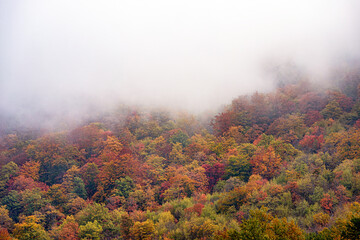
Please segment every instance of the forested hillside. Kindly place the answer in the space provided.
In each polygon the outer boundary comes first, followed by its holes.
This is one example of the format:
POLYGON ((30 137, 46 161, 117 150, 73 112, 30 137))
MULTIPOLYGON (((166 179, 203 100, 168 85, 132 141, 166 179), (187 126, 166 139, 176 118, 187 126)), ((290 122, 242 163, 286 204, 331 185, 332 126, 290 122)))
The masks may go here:
POLYGON ((2 136, 0 140, 0 239, 221 239, 359 239, 360 228, 360 71, 352 69, 341 73, 329 88, 314 87, 312 83, 302 80, 279 84, 277 89, 269 93, 257 93, 236 98, 208 122, 188 113, 174 114, 163 111, 150 111, 128 108, 123 108, 87 124, 61 132, 16 130, 2 136))

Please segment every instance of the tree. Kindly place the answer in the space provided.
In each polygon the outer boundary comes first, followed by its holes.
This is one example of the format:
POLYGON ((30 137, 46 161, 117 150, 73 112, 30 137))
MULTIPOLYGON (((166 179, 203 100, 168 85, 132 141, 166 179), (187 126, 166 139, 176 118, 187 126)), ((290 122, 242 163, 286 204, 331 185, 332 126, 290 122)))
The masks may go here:
POLYGON ((231 126, 233 126, 233 124, 234 112, 230 111, 226 111, 226 112, 221 113, 215 117, 212 123, 212 126, 217 136, 221 136, 224 132, 228 131, 231 126))
POLYGON ((129 196, 129 194, 135 187, 134 181, 128 176, 123 177, 125 178, 121 178, 115 181, 115 188, 113 192, 116 196, 120 196, 126 198, 130 197, 129 196))
POLYGON ((355 240, 359 239, 360 237, 360 218, 356 217, 354 217, 346 224, 345 228, 341 233, 341 235, 342 239, 355 240))
POLYGON ((275 218, 268 213, 266 208, 263 208, 250 211, 250 218, 243 221, 240 225, 241 230, 240 231, 238 239, 255 239, 259 240, 263 239, 266 240, 270 239, 274 239, 304 240, 305 238, 303 233, 299 227, 293 222, 288 222, 285 218, 281 219, 275 218))
POLYGON ((10 235, 7 229, 5 228, 0 227, 0 239, 5 240, 11 240, 13 239, 10 235))
POLYGON ((227 211, 232 207, 233 207, 237 210, 239 209, 241 205, 245 203, 247 200, 247 189, 244 187, 238 187, 223 195, 219 200, 216 205, 217 211, 223 213, 227 211))
POLYGON ((195 185, 195 181, 190 178, 189 176, 180 174, 177 174, 170 179, 169 178, 170 187, 164 191, 162 195, 166 201, 182 198, 186 197, 190 197, 195 190, 196 190, 195 185))
POLYGON ((248 135, 247 137, 246 132, 243 126, 239 125, 240 126, 234 126, 230 127, 228 131, 224 133, 224 137, 225 136, 228 138, 233 138, 236 142, 238 144, 249 142, 248 135))
POLYGON ((35 239, 42 240, 50 240, 50 238, 44 229, 38 222, 39 221, 36 217, 32 215, 32 216, 25 217, 25 219, 20 223, 15 224, 14 235, 17 239, 22 240, 31 240, 35 239))
POLYGON ((97 240, 101 239, 102 235, 101 234, 103 230, 100 224, 96 221, 96 220, 92 222, 88 222, 84 225, 81 225, 79 228, 79 236, 82 238, 80 239, 89 240, 97 240))
POLYGON ((310 152, 314 153, 315 152, 321 148, 324 141, 323 135, 322 134, 318 136, 314 135, 305 135, 304 137, 299 143, 300 146, 307 151, 310 152))
POLYGON ((267 131, 267 133, 276 137, 280 137, 286 142, 292 142, 298 139, 301 139, 305 133, 306 129, 306 128, 303 117, 301 115, 295 114, 291 114, 293 115, 289 115, 283 116, 275 120, 269 127, 267 131))
POLYGON ((299 110, 303 113, 307 113, 311 111, 318 111, 322 109, 325 105, 324 103, 324 99, 317 93, 313 92, 310 92, 305 94, 300 97, 298 105, 299 105, 299 110))
POLYGON ((334 200, 334 198, 328 193, 327 193, 323 195, 323 197, 320 201, 321 206, 324 210, 325 211, 330 214, 331 213, 333 212, 334 200))
POLYGON ((156 234, 158 237, 162 237, 166 236, 167 233, 171 231, 175 228, 175 219, 173 215, 168 211, 164 211, 166 212, 161 212, 159 215, 159 219, 155 226, 155 230, 156 234))
POLYGON ((178 143, 173 144, 172 150, 169 155, 169 159, 170 163, 178 165, 185 165, 187 162, 188 164, 188 159, 186 155, 183 154, 183 146, 180 142, 176 142, 178 143))
POLYGON ((85 188, 88 196, 91 197, 94 195, 97 189, 98 184, 97 183, 97 176, 99 173, 98 166, 94 163, 87 163, 87 164, 83 166, 80 170, 80 172, 81 178, 82 178, 85 185, 85 188))
POLYGON ((314 215, 313 214, 313 219, 316 225, 321 226, 319 227, 324 227, 328 224, 330 219, 330 215, 329 215, 325 213, 319 212, 321 213, 318 213, 314 215))
POLYGON ((180 130, 179 130, 169 138, 169 142, 173 144, 178 143, 180 143, 184 146, 182 147, 186 147, 189 143, 188 138, 189 140, 189 136, 187 134, 180 130))
POLYGON ((60 184, 56 184, 52 185, 47 193, 48 199, 50 200, 51 204, 55 206, 60 209, 64 209, 69 199, 69 197, 66 193, 65 191, 60 184))
POLYGON ((99 200, 104 200, 104 198, 108 196, 111 191, 115 186, 115 182, 122 177, 132 174, 135 167, 133 156, 129 154, 119 155, 114 159, 108 162, 104 163, 98 175, 98 190, 94 197, 99 200))
POLYGON ((252 169, 252 167, 250 163, 250 159, 247 156, 239 154, 241 155, 234 156, 230 156, 227 163, 226 170, 225 179, 227 179, 231 177, 237 177, 243 181, 247 181, 251 175, 252 169))
POLYGON ((56 239, 63 240, 79 240, 79 226, 74 217, 72 216, 68 216, 61 224, 58 228, 55 229, 54 234, 56 237, 56 239))
POLYGON ((342 135, 340 141, 337 146, 336 149, 340 159, 349 159, 360 158, 360 140, 359 142, 360 136, 360 130, 353 130, 355 131, 350 131, 345 134, 342 135))
POLYGON ((38 181, 39 179, 40 162, 33 161, 29 161, 22 165, 20 169, 19 174, 25 176, 23 177, 31 178, 35 181, 38 181))
POLYGON ((341 116, 342 112, 341 108, 340 107, 338 102, 334 100, 332 101, 326 105, 324 109, 320 112, 323 116, 326 119, 330 118, 334 119, 338 119, 341 116))
POLYGON ((212 190, 213 188, 220 179, 221 179, 225 172, 225 165, 221 163, 218 162, 213 165, 205 164, 202 166, 205 170, 205 175, 207 176, 209 184, 209 190, 212 190))
POLYGON ((7 163, 6 165, 2 166, 0 173, 0 180, 1 184, 6 184, 6 183, 11 177, 15 176, 19 169, 16 163, 12 162, 7 163))
POLYGON ((40 172, 39 180, 49 185, 57 183, 61 183, 61 180, 66 171, 72 167, 73 165, 77 165, 83 162, 83 156, 76 146, 71 145, 64 134, 57 134, 47 135, 39 139, 32 141, 30 145, 27 146, 26 152, 29 158, 33 161, 40 162, 40 172))
POLYGON ((21 203, 21 194, 20 194, 16 191, 11 191, 3 198, 1 203, 6 206, 6 207, 9 211, 9 215, 13 220, 17 221, 18 219, 19 214, 23 211, 23 207, 21 203))
POLYGON ((132 235, 134 240, 139 240, 152 239, 153 234, 154 236, 155 230, 154 223, 150 220, 149 219, 143 222, 135 222, 131 229, 131 235, 132 235))
POLYGON ((23 211, 22 213, 26 215, 30 215, 34 214, 35 211, 38 211, 48 203, 48 201, 40 190, 41 189, 36 189, 30 190, 28 189, 22 192, 21 193, 21 206, 23 207, 23 211))
POLYGON ((253 157, 250 162, 253 168, 253 172, 254 174, 258 174, 262 176, 267 179, 270 179, 277 175, 280 171, 282 162, 281 158, 275 153, 274 149, 270 146, 266 149, 262 148, 258 149, 258 150, 253 157))
POLYGON ((71 143, 75 144, 79 150, 84 152, 85 158, 89 159, 89 158, 98 156, 102 146, 102 143, 110 133, 105 131, 104 130, 100 123, 92 123, 92 124, 79 128, 77 128, 70 132, 68 137, 71 143))
POLYGON ((311 126, 312 125, 316 122, 323 119, 323 118, 319 111, 310 111, 308 112, 307 112, 305 116, 304 121, 307 126, 311 126))
POLYGON ((12 229, 13 225, 14 224, 12 219, 10 218, 8 208, 7 210, 5 206, 0 206, 0 228, 11 229, 12 229))

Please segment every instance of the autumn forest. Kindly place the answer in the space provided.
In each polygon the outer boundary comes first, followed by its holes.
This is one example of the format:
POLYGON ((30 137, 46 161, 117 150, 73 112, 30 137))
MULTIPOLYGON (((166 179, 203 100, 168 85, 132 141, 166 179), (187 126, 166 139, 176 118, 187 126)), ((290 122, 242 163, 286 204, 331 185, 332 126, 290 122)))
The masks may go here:
POLYGON ((184 112, 175 114, 164 110, 150 110, 122 106, 115 111, 75 127, 59 131, 52 130, 34 131, 23 129, 3 131, 0 140, 0 239, 62 239, 263 239, 358 239, 360 231, 360 72, 357 67, 340 70, 330 86, 321 88, 303 78, 277 82, 277 88, 270 92, 240 96, 227 105, 217 114, 204 118, 184 112))

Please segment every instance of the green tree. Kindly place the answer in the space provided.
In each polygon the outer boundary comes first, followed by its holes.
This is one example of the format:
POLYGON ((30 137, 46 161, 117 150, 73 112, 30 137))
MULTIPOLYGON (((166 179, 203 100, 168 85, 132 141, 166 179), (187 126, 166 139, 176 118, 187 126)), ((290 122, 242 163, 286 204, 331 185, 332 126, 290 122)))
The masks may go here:
POLYGON ((325 107, 321 112, 321 113, 325 119, 331 118, 333 119, 337 119, 341 116, 342 112, 342 108, 341 110, 339 103, 335 100, 333 100, 325 106, 325 107))
POLYGON ((125 176, 125 177, 119 179, 115 181, 115 188, 113 191, 113 192, 116 196, 120 196, 126 198, 130 197, 129 196, 129 193, 132 192, 135 187, 134 181, 129 176, 125 176))
POLYGON ((2 205, 6 205, 6 207, 9 211, 9 215, 13 220, 18 221, 18 217, 21 212, 23 211, 23 207, 21 203, 21 196, 17 191, 11 190, 2 200, 2 205))
POLYGON ((95 220, 96 221, 91 222, 87 222, 86 225, 83 225, 79 227, 79 236, 84 240, 98 240, 102 238, 101 234, 103 230, 100 224, 95 220))
POLYGON ((227 179, 231 177, 237 177, 242 180, 244 181, 248 181, 249 177, 251 176, 252 168, 248 157, 240 154, 241 155, 234 156, 230 156, 225 170, 225 179, 227 179))
POLYGON ((0 199, 6 195, 6 191, 7 187, 6 185, 9 179, 17 173, 19 168, 18 168, 17 164, 12 161, 1 167, 0 174, 0 199))

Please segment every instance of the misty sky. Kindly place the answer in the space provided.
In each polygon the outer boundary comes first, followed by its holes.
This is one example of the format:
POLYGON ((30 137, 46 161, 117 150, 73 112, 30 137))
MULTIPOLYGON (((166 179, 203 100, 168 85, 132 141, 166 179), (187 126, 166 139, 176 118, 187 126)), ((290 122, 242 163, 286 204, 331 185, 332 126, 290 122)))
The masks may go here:
POLYGON ((295 62, 316 79, 326 78, 327 69, 341 59, 359 57, 360 49, 360 0, 304 0, 300 1, 278 0, 219 1, 203 0, 183 0, 179 1, 165 0, 108 0, 104 1, 78 0, 0 0, 0 109, 2 114, 17 112, 32 118, 40 112, 48 114, 81 114, 90 104, 103 109, 118 102, 149 105, 179 107, 192 111, 205 110, 229 103, 236 96, 257 90, 266 92, 272 88, 272 81, 264 68, 289 61, 295 62))

